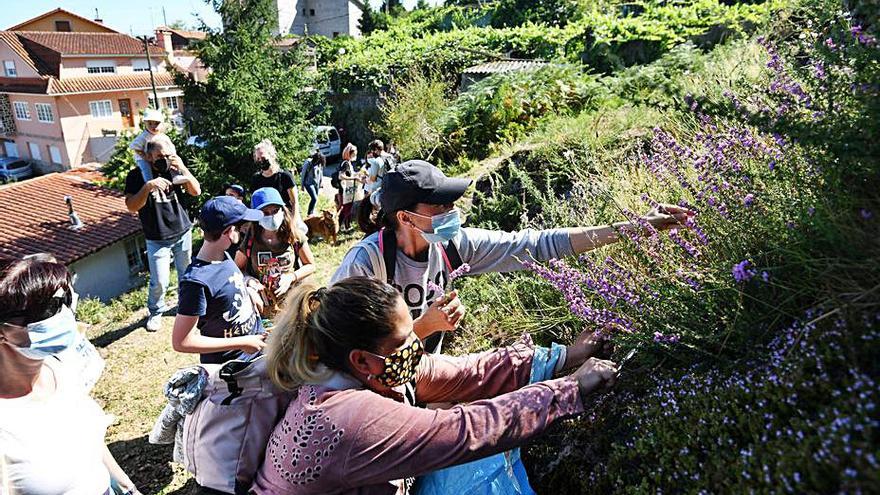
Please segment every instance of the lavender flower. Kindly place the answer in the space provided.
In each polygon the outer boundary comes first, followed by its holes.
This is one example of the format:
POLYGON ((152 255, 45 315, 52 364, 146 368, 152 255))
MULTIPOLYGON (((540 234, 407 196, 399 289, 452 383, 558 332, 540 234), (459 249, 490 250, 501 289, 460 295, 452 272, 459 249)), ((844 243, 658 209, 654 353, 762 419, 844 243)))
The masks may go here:
POLYGON ((743 204, 746 208, 750 207, 754 204, 755 198, 754 194, 748 193, 743 199, 743 204))
POLYGON ((680 340, 680 336, 675 334, 669 335, 665 335, 660 332, 654 332, 653 340, 657 343, 674 344, 680 340))
POLYGON ((766 271, 762 271, 761 274, 761 276, 763 280, 765 283, 769 282, 770 276, 768 272, 766 271))
POLYGON ((428 281, 426 285, 427 290, 436 293, 441 294, 445 294, 445 289, 432 281, 428 281))
POLYGON ((873 217, 873 213, 872 211, 868 209, 864 208, 860 209, 860 215, 862 219, 867 220, 871 219, 873 217))
POLYGON ((746 282, 755 276, 756 272, 751 267, 751 262, 748 260, 743 260, 733 266, 732 271, 733 276, 736 281, 740 283, 746 282))
POLYGON ((673 228, 669 230, 669 238, 683 249, 691 256, 697 258, 701 256, 701 254, 698 249, 682 237, 677 228, 673 228))
POLYGON ((450 282, 451 282, 464 275, 470 272, 471 268, 469 264, 463 263, 461 266, 451 272, 449 275, 450 282))

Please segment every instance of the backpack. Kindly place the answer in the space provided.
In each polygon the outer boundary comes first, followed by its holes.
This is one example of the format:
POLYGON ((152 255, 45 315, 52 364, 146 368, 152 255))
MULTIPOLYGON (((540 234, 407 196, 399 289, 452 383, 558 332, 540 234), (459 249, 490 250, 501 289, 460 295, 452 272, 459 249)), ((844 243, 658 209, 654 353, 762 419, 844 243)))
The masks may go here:
POLYGON ((295 393, 281 390, 272 383, 267 374, 265 356, 260 356, 250 361, 235 360, 219 365, 202 365, 210 371, 209 382, 203 392, 202 399, 190 415, 185 416, 183 439, 184 447, 184 464, 200 486, 232 494, 246 494, 264 458, 266 445, 276 424, 284 415, 295 393))
MULTIPOLYGON (((386 277, 386 281, 389 285, 393 285, 396 267, 397 244, 395 230, 382 227, 379 233, 379 251, 383 259, 386 277)), ((443 245, 441 253, 447 268, 451 272, 462 266, 463 262, 459 252, 452 240, 443 245)), ((374 273, 379 273, 374 265, 374 273)))

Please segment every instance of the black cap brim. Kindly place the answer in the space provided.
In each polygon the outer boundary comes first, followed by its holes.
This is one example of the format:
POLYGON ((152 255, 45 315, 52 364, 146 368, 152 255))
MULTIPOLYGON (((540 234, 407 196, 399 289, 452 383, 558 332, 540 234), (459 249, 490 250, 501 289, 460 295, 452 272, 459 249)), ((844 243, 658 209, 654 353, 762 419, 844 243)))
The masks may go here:
POLYGON ((453 203, 462 197, 472 182, 472 179, 462 178, 447 178, 438 186, 421 202, 438 205, 449 204, 453 203))

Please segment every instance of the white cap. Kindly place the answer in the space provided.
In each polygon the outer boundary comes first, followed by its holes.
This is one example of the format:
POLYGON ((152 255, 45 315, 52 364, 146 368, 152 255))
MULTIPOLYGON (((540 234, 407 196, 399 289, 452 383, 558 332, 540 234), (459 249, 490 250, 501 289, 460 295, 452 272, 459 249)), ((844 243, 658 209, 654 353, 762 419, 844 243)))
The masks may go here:
POLYGON ((164 122, 164 115, 158 110, 149 108, 144 113, 143 121, 147 121, 164 122))

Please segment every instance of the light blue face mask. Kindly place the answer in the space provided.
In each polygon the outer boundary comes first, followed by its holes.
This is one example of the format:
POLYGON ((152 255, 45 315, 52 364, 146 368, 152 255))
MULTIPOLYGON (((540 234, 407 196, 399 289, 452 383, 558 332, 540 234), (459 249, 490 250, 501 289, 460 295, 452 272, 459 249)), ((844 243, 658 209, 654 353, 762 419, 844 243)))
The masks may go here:
POLYGON ((41 360, 58 354, 69 348, 75 341, 77 329, 75 316, 72 310, 65 305, 58 313, 47 319, 27 325, 27 330, 30 341, 30 347, 24 347, 12 346, 24 357, 34 360, 41 360))
MULTIPOLYGON (((421 234, 426 241, 430 243, 440 243, 447 242, 454 238, 460 230, 462 222, 461 216, 459 210, 455 209, 439 215, 430 216, 433 233, 421 232, 421 234)), ((425 218, 429 217, 417 213, 409 212, 410 213, 425 218)))

